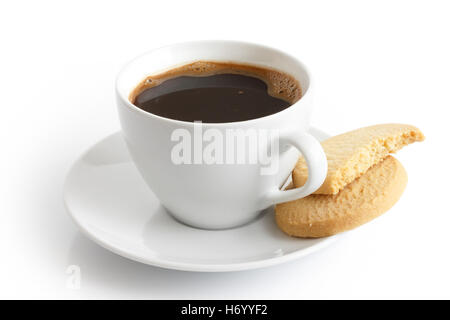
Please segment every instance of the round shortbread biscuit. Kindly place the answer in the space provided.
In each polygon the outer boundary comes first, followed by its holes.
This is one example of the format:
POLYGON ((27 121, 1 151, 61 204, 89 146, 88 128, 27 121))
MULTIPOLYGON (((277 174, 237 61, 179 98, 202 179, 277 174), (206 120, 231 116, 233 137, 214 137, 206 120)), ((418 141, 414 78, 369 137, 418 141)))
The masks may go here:
POLYGON ((407 174, 401 163, 391 155, 371 168, 364 174, 349 184, 336 195, 326 195, 314 194, 301 199, 276 205, 275 213, 276 222, 280 229, 290 236, 312 238, 328 236, 355 228, 379 216, 391 208, 399 199, 407 184, 407 174))

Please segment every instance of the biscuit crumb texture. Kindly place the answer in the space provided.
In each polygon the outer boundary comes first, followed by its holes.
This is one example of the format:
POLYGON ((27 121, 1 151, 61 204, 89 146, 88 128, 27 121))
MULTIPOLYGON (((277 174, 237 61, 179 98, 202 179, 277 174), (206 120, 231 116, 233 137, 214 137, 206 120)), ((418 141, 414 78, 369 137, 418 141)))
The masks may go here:
POLYGON ((313 238, 329 236, 345 231, 353 229, 379 216, 391 208, 399 199, 407 184, 407 174, 401 163, 392 156, 388 157, 371 168, 363 175, 352 182, 336 195, 311 195, 301 199, 276 205, 275 212, 276 223, 282 231, 291 236, 307 238, 313 238))
MULTIPOLYGON (((362 128, 332 137, 321 143, 328 158, 328 173, 323 185, 313 194, 336 194, 347 185, 362 175, 370 168, 384 159, 391 153, 394 153, 403 147, 414 142, 424 140, 424 136, 420 130, 414 126, 402 124, 383 124, 362 128)), ((296 187, 302 187, 306 182, 308 174, 307 164, 302 156, 298 161, 292 173, 293 182, 296 187)))

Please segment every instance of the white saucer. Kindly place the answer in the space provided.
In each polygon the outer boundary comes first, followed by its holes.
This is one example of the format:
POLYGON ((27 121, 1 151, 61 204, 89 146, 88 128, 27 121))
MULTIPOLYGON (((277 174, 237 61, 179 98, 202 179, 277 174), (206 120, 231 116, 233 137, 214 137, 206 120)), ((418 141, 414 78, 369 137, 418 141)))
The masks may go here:
MULTIPOLYGON (((173 219, 160 204, 158 200, 144 182, 131 160, 120 133, 115 133, 91 147, 73 166, 67 177, 64 193, 65 204, 70 214, 83 233, 103 247, 119 255, 147 264, 164 268, 192 271, 212 272, 254 269, 278 264, 302 257, 326 246, 336 239, 336 236, 320 239, 305 239, 291 238, 278 229, 274 220, 273 208, 268 209, 256 220, 240 228, 216 231, 201 230, 184 225, 173 219)), ((319 139, 325 139, 328 135, 316 129, 311 129, 311 133, 319 139)))

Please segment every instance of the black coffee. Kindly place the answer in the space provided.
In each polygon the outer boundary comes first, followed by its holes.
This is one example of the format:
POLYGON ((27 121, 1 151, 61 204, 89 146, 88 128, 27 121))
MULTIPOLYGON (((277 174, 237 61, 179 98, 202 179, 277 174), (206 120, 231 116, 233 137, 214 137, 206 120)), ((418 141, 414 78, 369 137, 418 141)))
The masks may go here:
MULTIPOLYGON (((284 79, 286 84, 286 89, 278 85, 277 91, 273 93, 275 85, 264 79, 264 75, 270 76, 270 74, 276 71, 254 67, 227 64, 222 70, 206 70, 204 66, 206 62, 202 62, 198 70, 193 71, 184 67, 176 72, 155 78, 149 78, 137 88, 132 101, 136 106, 148 112, 167 118, 184 121, 201 121, 205 123, 217 123, 241 121, 259 118, 276 113, 285 109, 293 103, 293 98, 299 98, 299 85, 286 75, 284 79), (248 68, 256 68, 258 72, 253 71, 248 68), (298 96, 295 97, 296 89, 298 96)), ((218 65, 216 63, 210 63, 209 67, 218 65)))

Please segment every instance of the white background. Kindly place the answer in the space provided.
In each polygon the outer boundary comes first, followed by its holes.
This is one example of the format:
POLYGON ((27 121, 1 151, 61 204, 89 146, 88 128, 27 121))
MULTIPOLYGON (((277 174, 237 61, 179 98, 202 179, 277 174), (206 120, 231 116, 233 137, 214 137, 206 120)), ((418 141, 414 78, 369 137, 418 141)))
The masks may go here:
POLYGON ((126 1, 3 1, 0 5, 0 151, 0 298, 294 298, 450 298, 450 236, 449 150, 450 66, 450 6, 444 1, 234 1, 126 1), (67 170, 82 152, 107 135, 119 130, 113 87, 115 75, 126 61, 140 53, 165 44, 195 39, 232 39, 256 42, 282 49, 304 61, 311 69, 316 81, 314 125, 333 134, 372 124, 392 122, 410 123, 419 127, 427 137, 425 142, 407 147, 397 155, 409 173, 409 184, 401 200, 384 216, 344 236, 330 247, 298 261, 262 270, 217 274, 190 273, 158 269, 127 260, 102 249, 80 234, 63 207, 62 188, 67 170), (82 272, 81 290, 66 289, 66 268, 73 264, 80 265, 82 272))

